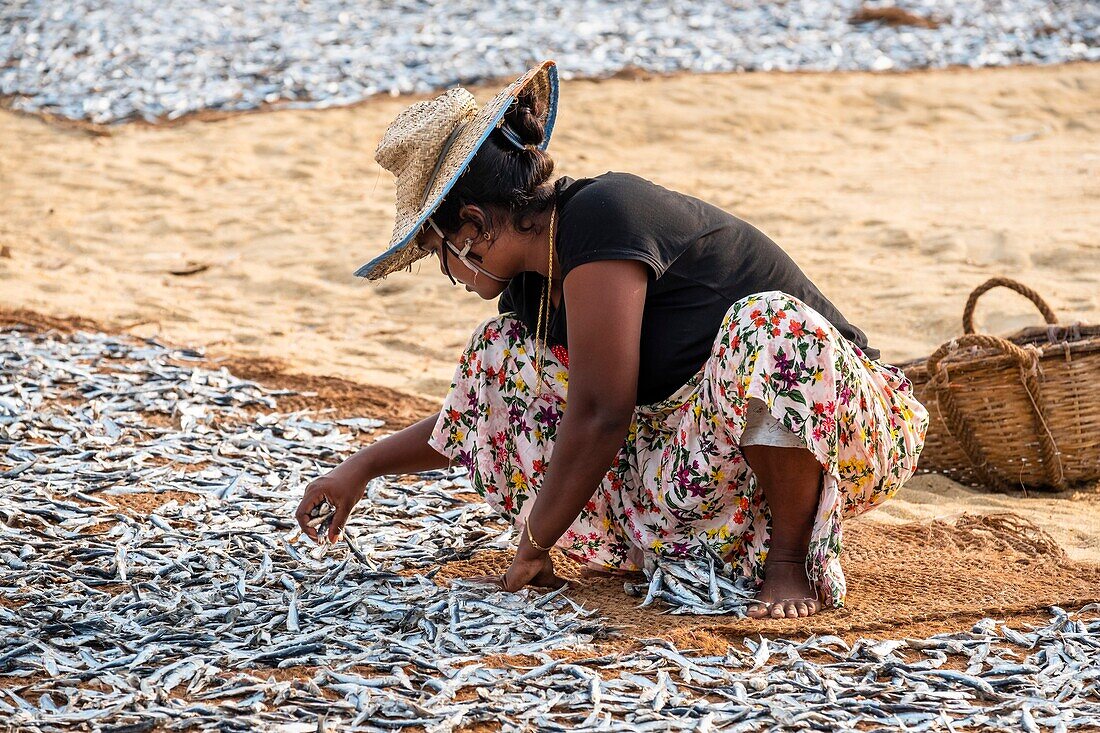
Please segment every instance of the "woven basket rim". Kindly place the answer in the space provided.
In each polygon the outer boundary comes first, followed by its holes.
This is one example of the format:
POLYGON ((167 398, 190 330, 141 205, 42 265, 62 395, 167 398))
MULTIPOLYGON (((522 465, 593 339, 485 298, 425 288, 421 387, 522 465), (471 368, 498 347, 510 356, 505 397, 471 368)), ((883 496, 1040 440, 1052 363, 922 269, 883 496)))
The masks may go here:
MULTIPOLYGON (((1100 351, 1100 325, 1076 324, 1028 327, 1002 338, 1019 346, 1033 346, 1039 350, 1041 360, 1052 359, 1064 359, 1067 353, 1072 357, 1100 351), (1051 328, 1068 330, 1074 328, 1079 329, 1084 337, 1074 340, 1068 339, 1051 343, 1046 340, 1051 328)), ((957 368, 964 365, 977 367, 990 366, 998 366, 1000 362, 1013 362, 1013 359, 1002 352, 989 349, 977 349, 956 352, 946 355, 941 363, 957 368)), ((923 368, 927 365, 929 356, 922 356, 894 364, 904 370, 923 368)))

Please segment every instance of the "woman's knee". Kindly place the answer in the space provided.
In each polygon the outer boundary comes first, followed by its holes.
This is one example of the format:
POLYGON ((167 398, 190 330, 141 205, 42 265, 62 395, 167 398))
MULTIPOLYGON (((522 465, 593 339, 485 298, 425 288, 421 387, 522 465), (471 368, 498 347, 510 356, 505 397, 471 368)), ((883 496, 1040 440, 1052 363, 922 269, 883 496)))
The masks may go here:
POLYGON ((457 365, 454 384, 465 383, 469 388, 468 379, 503 386, 504 375, 518 371, 517 356, 529 350, 527 332, 522 322, 511 314, 502 314, 486 319, 474 329, 457 365))
POLYGON ((835 335, 832 326, 825 317, 799 299, 781 291, 767 291, 747 296, 735 302, 728 311, 719 335, 718 345, 723 345, 734 333, 738 334, 733 343, 739 343, 750 334, 754 334, 751 340, 756 344, 774 339, 810 339, 814 341, 828 341, 830 335, 835 335))
POLYGON ((772 325, 776 322, 793 318, 813 325, 812 330, 817 327, 829 325, 827 319, 807 304, 794 296, 781 291, 764 291, 743 298, 735 302, 731 309, 731 314, 736 313, 743 318, 747 316, 758 326, 772 325))
POLYGON ((517 328, 522 329, 524 324, 514 315, 509 313, 496 315, 486 319, 473 330, 470 342, 474 344, 480 341, 493 341, 501 334, 517 328))
POLYGON ((495 345, 500 344, 505 337, 514 340, 522 337, 526 333, 524 325, 513 314, 501 314, 486 319, 473 330, 464 350, 463 359, 468 360, 471 355, 481 354, 495 345))

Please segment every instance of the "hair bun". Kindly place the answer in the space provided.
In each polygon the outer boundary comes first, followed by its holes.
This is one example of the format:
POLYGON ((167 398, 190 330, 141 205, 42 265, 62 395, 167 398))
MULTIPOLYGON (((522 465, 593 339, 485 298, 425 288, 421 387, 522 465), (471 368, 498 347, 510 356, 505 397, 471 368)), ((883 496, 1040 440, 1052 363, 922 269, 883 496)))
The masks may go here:
POLYGON ((545 129, 542 119, 545 113, 541 99, 532 89, 524 89, 504 114, 504 120, 517 134, 524 145, 539 145, 545 140, 545 129))

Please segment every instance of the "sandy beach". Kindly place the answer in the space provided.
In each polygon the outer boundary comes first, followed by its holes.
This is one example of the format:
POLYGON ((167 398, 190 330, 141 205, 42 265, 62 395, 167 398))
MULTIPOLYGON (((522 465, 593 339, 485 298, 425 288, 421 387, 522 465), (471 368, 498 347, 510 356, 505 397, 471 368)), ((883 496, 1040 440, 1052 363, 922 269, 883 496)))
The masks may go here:
MULTIPOLYGON (((622 169, 713 202, 760 227, 783 246, 891 363, 922 356, 959 332, 962 307, 970 290, 991 276, 1008 275, 1038 289, 1064 321, 1100 322, 1100 174, 1100 66, 1073 63, 1065 66, 875 74, 626 75, 611 80, 565 82, 553 147, 559 174, 575 177, 622 169)), ((357 402, 367 411, 382 404, 395 427, 430 412, 446 393, 455 361, 470 332, 495 306, 448 284, 429 264, 372 285, 350 275, 389 239, 393 179, 373 162, 373 149, 385 126, 412 98, 375 99, 347 109, 210 116, 163 127, 140 125, 92 128, 4 112, 0 122, 0 274, 4 307, 64 318, 85 316, 106 329, 207 348, 213 359, 250 359, 256 374, 288 373, 349 380, 340 400, 359 386, 384 398, 357 402)), ((1012 511, 1048 530, 1073 559, 1100 562, 1100 502, 1090 489, 1055 497, 989 495, 938 476, 918 476, 868 521, 891 523, 947 518, 966 512, 1012 511)), ((978 328, 1002 334, 1040 321, 1030 304, 1011 293, 993 292, 979 306, 978 328)))
MULTIPOLYGON (((578 177, 613 170, 629 171, 715 203, 760 227, 788 251, 820 287, 893 363, 924 355, 958 332, 965 295, 991 275, 1009 275, 1039 290, 1064 320, 1100 321, 1100 273, 1096 235, 1100 228, 1100 66, 1081 64, 1058 67, 872 74, 698 75, 566 82, 553 146, 560 174, 578 177)), ((425 267, 371 285, 350 275, 389 240, 393 179, 373 162, 373 150, 385 126, 412 98, 376 99, 348 109, 263 113, 156 128, 138 125, 106 128, 99 135, 9 113, 0 115, 0 244, 10 254, 0 259, 5 305, 61 316, 84 315, 133 333, 208 346, 221 353, 279 358, 301 372, 338 376, 436 399, 444 396, 458 352, 476 323, 495 309, 425 267)), ((979 327, 997 334, 1039 321, 1031 306, 1013 294, 994 293, 979 310, 979 327)))

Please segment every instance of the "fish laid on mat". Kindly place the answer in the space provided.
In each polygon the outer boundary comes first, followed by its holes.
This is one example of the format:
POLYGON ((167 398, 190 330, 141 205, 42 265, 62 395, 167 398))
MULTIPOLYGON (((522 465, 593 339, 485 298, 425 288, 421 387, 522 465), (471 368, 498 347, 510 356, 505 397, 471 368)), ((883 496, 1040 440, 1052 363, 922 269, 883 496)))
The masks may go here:
POLYGON ((648 557, 645 569, 646 583, 625 583, 624 588, 629 595, 645 597, 640 607, 647 607, 656 600, 662 601, 670 614, 715 615, 728 615, 745 618, 749 604, 754 602, 757 590, 755 582, 749 577, 735 577, 731 566, 707 548, 706 556, 699 558, 678 558, 648 557))
MULTIPOLYGON (((34 732, 180 730, 241 731, 389 731, 413 727, 446 732, 485 721, 509 731, 1025 730, 1088 730, 1100 725, 1100 604, 1071 613, 1055 608, 1048 624, 1016 629, 987 618, 966 632, 917 639, 845 641, 836 637, 748 640, 719 655, 701 655, 657 638, 625 643, 596 612, 577 606, 566 591, 511 593, 463 581, 439 584, 438 566, 487 547, 509 547, 510 535, 485 508, 457 498, 470 487, 462 476, 434 471, 413 482, 374 480, 341 541, 317 559, 296 535, 293 515, 303 484, 354 450, 358 432, 378 424, 324 419, 321 415, 275 412, 277 393, 196 364, 200 354, 96 334, 40 335, 0 329, 0 729, 34 732), (140 511, 126 508, 136 499, 155 500, 140 511)), ((658 563, 639 593, 697 611, 740 608, 746 589, 716 557, 679 564, 658 563)))

